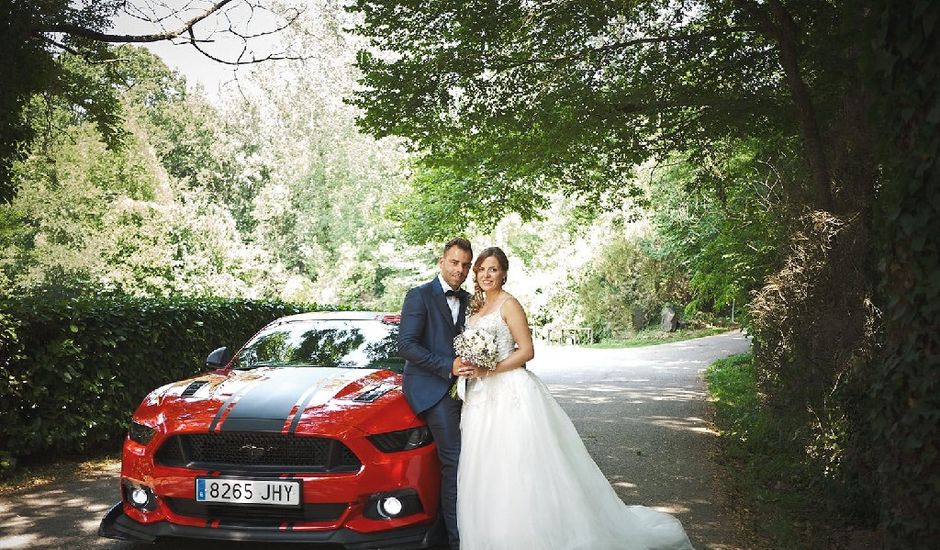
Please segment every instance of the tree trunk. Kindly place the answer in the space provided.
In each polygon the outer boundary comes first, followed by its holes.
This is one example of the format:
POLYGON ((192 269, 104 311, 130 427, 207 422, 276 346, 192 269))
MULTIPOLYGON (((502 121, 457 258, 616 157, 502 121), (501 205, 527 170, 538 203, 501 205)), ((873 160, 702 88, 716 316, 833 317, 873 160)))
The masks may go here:
POLYGON ((761 27, 776 41, 780 54, 780 59, 797 112, 805 152, 811 175, 813 208, 833 212, 835 208, 827 159, 816 111, 807 85, 802 76, 799 63, 799 46, 798 29, 792 16, 778 0, 768 0, 769 15, 761 6, 742 0, 737 4, 757 19, 761 27))

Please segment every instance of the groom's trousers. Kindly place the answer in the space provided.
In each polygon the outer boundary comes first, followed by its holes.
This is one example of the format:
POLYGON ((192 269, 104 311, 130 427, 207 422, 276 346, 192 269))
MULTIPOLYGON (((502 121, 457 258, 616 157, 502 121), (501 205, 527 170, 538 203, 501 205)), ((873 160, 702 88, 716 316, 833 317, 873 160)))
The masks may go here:
POLYGON ((435 443, 441 465, 441 510, 451 549, 459 549, 459 539, 456 508, 457 498, 457 473, 461 442, 459 426, 461 402, 453 399, 449 395, 445 395, 438 403, 420 414, 428 425, 435 443))

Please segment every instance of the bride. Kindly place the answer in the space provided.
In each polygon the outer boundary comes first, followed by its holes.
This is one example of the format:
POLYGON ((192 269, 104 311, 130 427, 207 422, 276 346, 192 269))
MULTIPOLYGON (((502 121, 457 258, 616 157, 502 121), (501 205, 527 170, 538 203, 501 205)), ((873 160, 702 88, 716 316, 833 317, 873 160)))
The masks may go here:
POLYGON ((678 519, 642 506, 627 506, 621 501, 587 451, 569 418, 535 375, 523 367, 535 355, 525 313, 518 301, 503 289, 509 265, 503 250, 493 247, 483 250, 474 263, 476 293, 471 301, 469 326, 495 333, 500 361, 492 372, 478 367, 467 385, 461 420, 462 447, 458 470, 457 514, 462 550, 589 550, 692 549, 691 545, 678 519))

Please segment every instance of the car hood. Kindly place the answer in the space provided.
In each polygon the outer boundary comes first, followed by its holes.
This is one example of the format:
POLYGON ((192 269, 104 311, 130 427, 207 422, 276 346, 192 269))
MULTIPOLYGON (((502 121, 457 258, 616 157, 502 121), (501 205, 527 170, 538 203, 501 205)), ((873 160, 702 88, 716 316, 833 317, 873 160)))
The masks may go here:
POLYGON ((314 423, 319 431, 327 428, 326 424, 334 424, 335 428, 361 426, 376 416, 377 411, 396 401, 403 401, 400 389, 400 376, 388 370, 311 367, 261 367, 247 371, 232 371, 210 374, 168 385, 149 395, 135 416, 144 419, 151 417, 149 424, 163 424, 168 431, 247 431, 284 432, 307 431, 314 423))

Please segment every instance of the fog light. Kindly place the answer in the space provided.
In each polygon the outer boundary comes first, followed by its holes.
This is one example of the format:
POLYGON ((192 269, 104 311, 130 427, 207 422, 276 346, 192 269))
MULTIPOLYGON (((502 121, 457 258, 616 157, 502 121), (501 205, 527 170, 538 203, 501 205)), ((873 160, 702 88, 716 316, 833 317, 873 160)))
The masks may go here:
POLYGON ((401 513, 403 506, 402 502, 397 497, 387 497, 380 501, 380 513, 386 517, 394 517, 401 513))
POLYGON ((131 502, 138 507, 142 507, 148 502, 149 498, 147 491, 140 487, 134 488, 131 493, 131 502))
POLYGON ((139 510, 147 512, 157 509, 157 501, 152 489, 146 486, 125 479, 124 484, 124 491, 125 499, 130 505, 139 510))
POLYGON ((363 514, 366 518, 374 520, 387 520, 406 517, 423 512, 423 507, 415 489, 403 489, 398 491, 375 494, 370 496, 363 510, 363 514))

